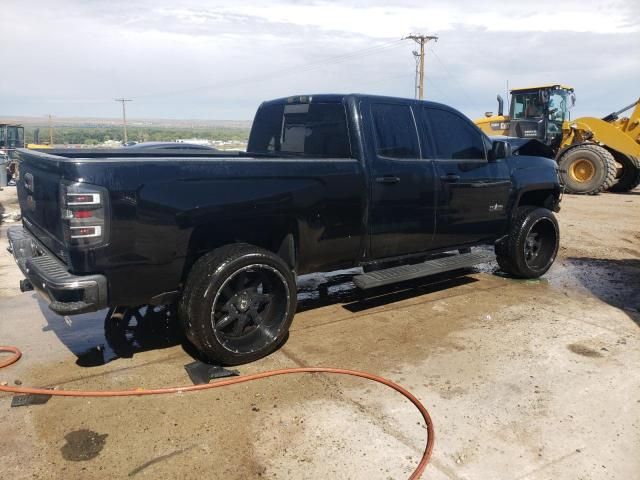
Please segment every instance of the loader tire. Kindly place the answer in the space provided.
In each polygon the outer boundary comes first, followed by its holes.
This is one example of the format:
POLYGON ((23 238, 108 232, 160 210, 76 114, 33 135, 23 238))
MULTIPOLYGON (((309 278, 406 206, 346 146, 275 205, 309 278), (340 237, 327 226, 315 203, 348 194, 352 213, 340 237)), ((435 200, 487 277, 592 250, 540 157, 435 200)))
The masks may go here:
POLYGON ((570 149, 562 155, 558 161, 561 173, 561 179, 567 193, 593 195, 607 190, 614 184, 617 170, 615 159, 609 151, 602 147, 592 144, 585 144, 570 149))
POLYGON ((619 193, 628 192, 636 188, 640 183, 640 159, 630 156, 622 154, 617 154, 616 159, 622 166, 622 171, 616 182, 610 187, 609 191, 619 193))

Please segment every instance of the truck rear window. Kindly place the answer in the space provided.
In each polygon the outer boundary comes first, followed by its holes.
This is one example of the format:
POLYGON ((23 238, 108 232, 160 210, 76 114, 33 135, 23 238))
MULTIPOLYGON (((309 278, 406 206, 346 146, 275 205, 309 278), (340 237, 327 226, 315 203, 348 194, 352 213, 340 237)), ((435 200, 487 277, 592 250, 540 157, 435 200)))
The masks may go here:
POLYGON ((352 157, 347 128, 345 108, 341 103, 310 103, 308 104, 274 104, 261 107, 256 115, 249 140, 247 150, 251 153, 282 154, 290 154, 322 158, 347 158, 352 157))

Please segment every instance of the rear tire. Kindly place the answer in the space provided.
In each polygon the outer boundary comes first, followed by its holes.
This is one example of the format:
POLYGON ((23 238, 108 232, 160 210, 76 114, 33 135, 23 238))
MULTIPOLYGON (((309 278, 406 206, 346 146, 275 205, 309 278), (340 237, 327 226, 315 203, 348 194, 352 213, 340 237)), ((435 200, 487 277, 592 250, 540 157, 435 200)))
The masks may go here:
POLYGON ((622 166, 622 172, 616 183, 609 189, 609 191, 618 193, 631 191, 640 185, 640 159, 630 156, 622 154, 617 154, 616 159, 622 166))
POLYGON ((615 181, 617 169, 615 160, 612 154, 604 148, 593 144, 585 144, 572 148, 563 154, 558 161, 561 172, 561 178, 567 193, 582 194, 597 194, 610 188, 615 181))
POLYGON ((191 269, 179 305, 179 316, 187 338, 208 360, 225 365, 235 365, 251 362, 270 354, 285 340, 296 309, 296 285, 293 272, 280 257, 264 249, 245 244, 236 244, 219 248, 200 258, 191 269))
POLYGON ((547 209, 533 206, 525 206, 519 208, 507 238, 501 244, 496 246, 496 257, 501 270, 514 276, 522 278, 538 278, 548 271, 556 257, 559 245, 559 229, 557 221, 553 213, 547 209))

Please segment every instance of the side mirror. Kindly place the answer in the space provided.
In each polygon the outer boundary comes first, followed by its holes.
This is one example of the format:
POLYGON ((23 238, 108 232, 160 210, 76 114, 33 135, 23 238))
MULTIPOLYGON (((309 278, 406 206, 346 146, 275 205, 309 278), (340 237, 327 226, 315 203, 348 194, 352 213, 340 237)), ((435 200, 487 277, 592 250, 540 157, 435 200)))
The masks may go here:
POLYGON ((492 142, 492 147, 489 153, 489 161, 494 162, 500 159, 506 158, 512 155, 512 150, 511 145, 507 142, 497 140, 492 142))
POLYGON ((503 110, 504 102, 502 97, 498 93, 497 97, 498 105, 498 115, 501 116, 503 115, 503 110))

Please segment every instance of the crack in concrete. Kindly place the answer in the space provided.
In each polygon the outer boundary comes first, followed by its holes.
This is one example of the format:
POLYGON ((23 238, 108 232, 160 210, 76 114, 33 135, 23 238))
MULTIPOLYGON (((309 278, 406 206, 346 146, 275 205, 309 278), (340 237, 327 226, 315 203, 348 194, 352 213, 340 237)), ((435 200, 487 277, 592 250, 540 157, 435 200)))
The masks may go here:
POLYGON ((177 450, 172 452, 168 454, 162 455, 154 458, 149 461, 144 463, 130 471, 128 475, 130 478, 136 475, 147 468, 153 465, 167 460, 171 458, 193 449, 197 446, 194 444, 190 446, 179 450, 177 450))

